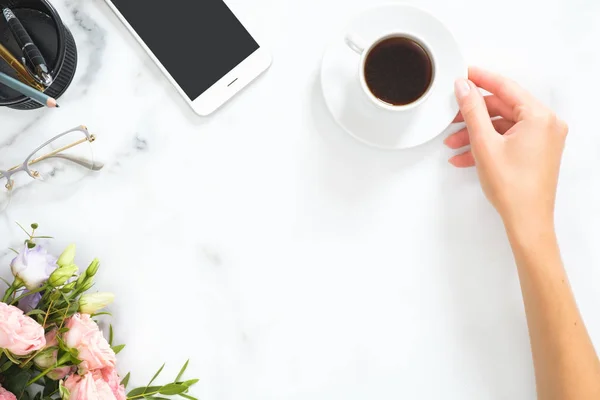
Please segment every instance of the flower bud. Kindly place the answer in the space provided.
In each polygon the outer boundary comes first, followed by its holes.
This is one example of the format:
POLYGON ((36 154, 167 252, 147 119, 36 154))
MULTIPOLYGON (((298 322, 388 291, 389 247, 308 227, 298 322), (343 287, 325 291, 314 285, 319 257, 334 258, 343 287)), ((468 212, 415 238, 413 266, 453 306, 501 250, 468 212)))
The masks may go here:
POLYGON ((95 276, 99 268, 100 262, 98 258, 94 259, 86 271, 86 275, 89 277, 91 277, 95 276))
POLYGON ((72 282, 67 284, 63 286, 61 290, 65 293, 67 293, 75 289, 76 285, 76 282, 74 281, 72 282))
POLYGON ((54 287, 58 287, 63 285, 77 273, 78 269, 76 265, 72 264, 67 266, 56 269, 50 276, 48 282, 50 286, 54 287))
POLYGON ((59 258, 56 264, 60 267, 65 267, 73 264, 75 259, 76 250, 76 246, 74 244, 70 244, 64 251, 59 258))
POLYGON ((57 362, 57 349, 47 349, 38 354, 33 360, 36 366, 43 370, 44 370, 56 364, 57 362))
POLYGON ((98 311, 104 308, 113 302, 115 297, 113 293, 99 292, 98 293, 88 294, 81 296, 79 303, 79 311, 84 314, 94 315, 98 311))
POLYGON ((78 287, 82 286, 87 277, 87 274, 85 270, 84 272, 80 274, 76 282, 76 284, 78 287))
POLYGON ((56 364, 57 363, 58 347, 59 343, 57 337, 58 331, 54 329, 45 334, 45 339, 46 343, 45 348, 36 355, 33 361, 36 366, 43 370, 44 370, 56 364))
POLYGON ((81 285, 78 292, 83 293, 89 290, 94 284, 94 283, 92 278, 87 278, 81 285))
MULTIPOLYGON (((65 378, 65 377, 73 372, 73 367, 67 366, 63 367, 57 368, 48 373, 47 377, 52 380, 57 381, 65 378)), ((65 399, 65 397, 62 398, 65 399)))

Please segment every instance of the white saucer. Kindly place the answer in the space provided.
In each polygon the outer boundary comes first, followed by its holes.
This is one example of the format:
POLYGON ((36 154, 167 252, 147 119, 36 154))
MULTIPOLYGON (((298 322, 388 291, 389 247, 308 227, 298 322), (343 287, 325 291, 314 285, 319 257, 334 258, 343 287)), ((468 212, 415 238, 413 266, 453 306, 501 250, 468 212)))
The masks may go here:
POLYGON ((346 31, 339 34, 328 47, 322 60, 321 80, 324 97, 327 105, 337 123, 351 135, 367 145, 387 149, 406 149, 422 144, 434 138, 447 128, 459 111, 454 94, 454 83, 457 78, 467 77, 468 68, 457 43, 450 31, 437 19, 430 14, 412 6, 401 4, 388 4, 369 9, 362 13, 349 24, 346 31), (344 40, 346 33, 353 33, 368 42, 391 31, 400 31, 421 37, 430 47, 436 59, 436 78, 429 98, 420 106, 412 110, 399 112, 380 109, 371 103, 361 88, 359 80, 359 56, 346 45, 344 40))

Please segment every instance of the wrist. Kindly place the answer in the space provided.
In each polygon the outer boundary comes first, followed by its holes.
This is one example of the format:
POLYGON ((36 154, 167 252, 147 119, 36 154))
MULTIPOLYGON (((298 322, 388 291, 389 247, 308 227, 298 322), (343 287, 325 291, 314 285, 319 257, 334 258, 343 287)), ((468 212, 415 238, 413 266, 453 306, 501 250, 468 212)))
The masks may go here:
POLYGON ((536 246, 541 243, 556 242, 556 236, 553 216, 540 218, 504 219, 504 225, 510 242, 513 248, 518 247, 523 247, 536 246))

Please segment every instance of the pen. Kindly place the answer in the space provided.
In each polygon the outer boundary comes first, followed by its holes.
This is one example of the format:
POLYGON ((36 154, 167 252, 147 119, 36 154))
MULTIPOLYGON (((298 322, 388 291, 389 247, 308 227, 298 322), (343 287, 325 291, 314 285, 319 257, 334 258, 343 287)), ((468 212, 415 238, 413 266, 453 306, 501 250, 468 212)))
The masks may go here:
POLYGON ((28 71, 14 55, 5 47, 0 43, 0 56, 15 72, 20 80, 24 83, 26 83, 40 91, 44 91, 44 86, 41 85, 34 80, 31 76, 28 71))
POLYGON ((0 72, 0 83, 3 84, 45 106, 52 108, 59 107, 55 99, 17 80, 4 73, 0 72))
POLYGON ((46 86, 51 86, 53 79, 46 64, 45 60, 37 46, 33 42, 28 33, 20 21, 9 8, 3 8, 3 14, 12 33, 17 43, 21 49, 25 57, 23 58, 24 64, 30 68, 32 76, 40 83, 46 86))

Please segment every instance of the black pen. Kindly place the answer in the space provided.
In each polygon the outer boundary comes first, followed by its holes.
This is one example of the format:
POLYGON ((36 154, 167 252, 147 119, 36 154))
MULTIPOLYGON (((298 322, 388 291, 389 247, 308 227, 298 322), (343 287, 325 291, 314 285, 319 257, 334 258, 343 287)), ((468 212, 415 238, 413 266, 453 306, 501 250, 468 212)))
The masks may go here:
POLYGON ((28 33, 20 21, 9 8, 3 8, 3 14, 12 33, 18 45, 21 49, 24 55, 23 60, 24 65, 26 66, 34 79, 47 87, 51 85, 53 80, 45 60, 37 46, 33 42, 28 33))

